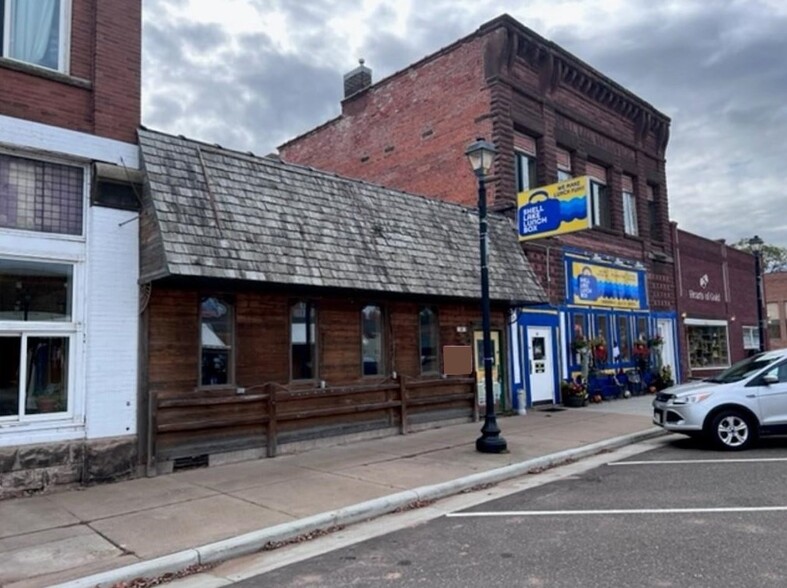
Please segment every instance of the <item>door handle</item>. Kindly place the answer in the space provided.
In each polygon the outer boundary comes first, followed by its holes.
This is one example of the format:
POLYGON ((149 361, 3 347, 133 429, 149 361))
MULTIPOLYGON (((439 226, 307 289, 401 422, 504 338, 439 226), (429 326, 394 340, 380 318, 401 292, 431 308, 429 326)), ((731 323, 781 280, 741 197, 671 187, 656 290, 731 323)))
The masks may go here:
POLYGON ((746 394, 746 398, 756 398, 756 394, 746 394))

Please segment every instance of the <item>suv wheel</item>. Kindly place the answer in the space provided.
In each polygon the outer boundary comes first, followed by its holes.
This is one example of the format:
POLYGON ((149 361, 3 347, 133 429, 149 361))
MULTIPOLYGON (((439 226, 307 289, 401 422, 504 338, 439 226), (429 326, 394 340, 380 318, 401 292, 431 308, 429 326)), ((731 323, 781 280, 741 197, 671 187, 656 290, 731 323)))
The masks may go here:
POLYGON ((740 412, 733 410, 727 410, 721 412, 713 419, 709 433, 711 438, 718 448, 726 450, 742 450, 747 448, 752 444, 756 437, 756 433, 750 417, 740 412))

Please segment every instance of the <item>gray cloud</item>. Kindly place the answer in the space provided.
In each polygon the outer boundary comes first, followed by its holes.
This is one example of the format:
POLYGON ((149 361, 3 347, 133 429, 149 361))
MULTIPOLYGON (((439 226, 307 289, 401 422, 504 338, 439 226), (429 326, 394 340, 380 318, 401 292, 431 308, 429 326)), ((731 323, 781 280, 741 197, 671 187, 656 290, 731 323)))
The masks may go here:
POLYGON ((577 4, 555 1, 549 5, 555 15, 507 0, 490 8, 459 0, 438 0, 417 3, 407 17, 404 34, 391 25, 397 18, 393 4, 379 4, 367 15, 360 1, 311 0, 305 3, 286 0, 252 2, 261 16, 275 10, 282 16, 290 50, 284 50, 264 32, 240 34, 213 24, 202 24, 172 17, 186 0, 146 0, 143 45, 144 123, 155 128, 258 153, 271 152, 277 145, 339 114, 343 76, 364 56, 377 81, 476 30, 482 23, 506 11, 542 36, 548 37, 671 117, 672 127, 667 163, 671 215, 682 228, 713 238, 735 240, 758 233, 769 242, 787 246, 787 199, 780 193, 782 161, 787 160, 787 71, 783 56, 787 54, 787 14, 760 0, 663 3, 648 1, 627 2, 623 11, 580 26, 561 17, 577 4), (335 16, 362 15, 358 28, 344 33, 328 25, 335 16))

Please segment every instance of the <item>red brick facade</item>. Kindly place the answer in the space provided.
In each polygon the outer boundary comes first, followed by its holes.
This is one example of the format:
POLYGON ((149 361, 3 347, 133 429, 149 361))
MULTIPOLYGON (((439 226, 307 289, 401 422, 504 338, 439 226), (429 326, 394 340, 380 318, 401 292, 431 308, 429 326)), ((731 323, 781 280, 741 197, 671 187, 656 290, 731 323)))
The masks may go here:
POLYGON ((727 245, 722 241, 715 241, 675 228, 673 236, 675 246, 677 295, 681 346, 681 364, 686 377, 705 377, 719 372, 721 368, 743 358, 757 350, 756 340, 744 335, 745 329, 751 337, 758 328, 756 278, 754 257, 727 245), (726 333, 727 350, 721 345, 715 349, 714 334, 726 333), (701 364, 711 358, 709 365, 701 364), (701 331, 706 336, 702 341, 701 331))
POLYGON ((492 207, 513 213, 516 197, 514 135, 521 132, 535 139, 537 150, 537 185, 557 182, 557 147, 571 152, 573 176, 584 175, 588 161, 605 166, 611 191, 612 229, 595 229, 560 238, 542 239, 524 247, 553 304, 564 303, 566 295, 562 253, 565 247, 578 248, 641 263, 648 271, 648 297, 651 310, 674 311, 675 295, 664 156, 670 120, 655 109, 549 41, 543 39, 506 15, 490 22, 471 35, 342 101, 342 115, 279 147, 283 159, 473 206, 477 187, 464 156, 465 147, 477 136, 493 140, 498 150, 489 189, 492 207), (625 235, 620 178, 625 174, 633 177, 638 216, 638 236, 625 235), (646 191, 648 184, 656 189, 656 234, 651 234, 646 191))
POLYGON ((787 348, 787 271, 782 271, 764 275, 764 284, 766 308, 770 311, 766 317, 768 325, 767 330, 769 334, 769 348, 774 349, 783 348, 787 348), (776 320, 778 320, 778 329, 776 325, 776 320))
POLYGON ((0 114, 128 142, 136 143, 136 131, 140 122, 141 0, 72 0, 71 7, 70 68, 66 74, 28 65, 0 57, 0 85, 3 89, 3 96, 0 102, 0 114))

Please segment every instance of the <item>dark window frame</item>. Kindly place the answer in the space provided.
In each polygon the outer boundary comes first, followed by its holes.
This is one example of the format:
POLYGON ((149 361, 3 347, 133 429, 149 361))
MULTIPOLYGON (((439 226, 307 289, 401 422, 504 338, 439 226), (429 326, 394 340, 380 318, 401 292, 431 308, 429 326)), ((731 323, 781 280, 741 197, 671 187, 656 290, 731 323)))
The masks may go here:
POLYGON ((236 335, 237 331, 236 316, 236 305, 233 296, 218 292, 204 293, 200 295, 197 308, 198 312, 198 342, 199 340, 198 388, 202 389, 234 387, 236 383, 236 335), (226 364, 224 368, 226 375, 226 382, 203 383, 204 373, 203 368, 205 360, 205 349, 203 345, 203 304, 209 299, 214 299, 228 308, 229 312, 229 343, 221 341, 228 348, 226 364))
POLYGON ((418 343, 420 375, 433 375, 440 374, 440 338, 439 315, 435 306, 423 306, 419 309, 418 316, 418 343), (429 312, 433 319, 427 327, 433 332, 426 334, 434 338, 433 344, 434 354, 425 354, 424 339, 424 326, 422 318, 425 314, 429 312), (425 364, 435 364, 435 369, 424 369, 425 364), (426 361, 425 358, 431 358, 426 361))
POLYGON ((319 362, 320 352, 318 343, 319 335, 319 317, 317 303, 312 299, 299 299, 290 301, 288 308, 288 336, 289 358, 289 382, 307 382, 319 380, 319 362), (296 363, 293 356, 295 352, 293 337, 293 311, 297 305, 305 305, 304 327, 305 342, 301 344, 311 348, 307 363, 311 373, 303 377, 296 377, 295 371, 296 363))
POLYGON ((361 338, 360 344, 361 360, 361 373, 362 377, 379 377, 387 375, 388 371, 387 364, 386 341, 386 313, 384 308, 381 304, 375 303, 367 303, 362 306, 359 314, 360 318, 361 338), (365 345, 366 339, 366 321, 365 312, 367 308, 373 308, 377 309, 378 315, 378 329, 377 336, 379 339, 378 351, 379 349, 379 356, 376 361, 377 369, 376 373, 367 373, 367 349, 365 345))

